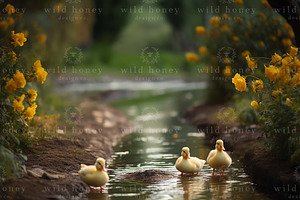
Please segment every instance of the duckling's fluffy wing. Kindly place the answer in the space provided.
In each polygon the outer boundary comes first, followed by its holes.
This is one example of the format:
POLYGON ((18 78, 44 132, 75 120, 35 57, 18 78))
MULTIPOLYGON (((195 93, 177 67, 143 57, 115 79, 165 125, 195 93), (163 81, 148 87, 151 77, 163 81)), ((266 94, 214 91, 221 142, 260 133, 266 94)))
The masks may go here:
POLYGON ((228 153, 224 151, 225 154, 230 163, 231 166, 232 160, 228 153))
POLYGON ((196 157, 191 157, 191 161, 196 165, 196 169, 200 169, 201 170, 202 169, 204 164, 205 164, 206 161, 204 160, 202 160, 196 157))
POLYGON ((79 175, 83 177, 88 175, 89 174, 95 173, 97 171, 95 166, 85 166, 83 167, 78 171, 79 175))
POLYGON ((181 161, 182 161, 183 157, 182 156, 178 158, 175 164, 176 167, 181 161))
POLYGON ((217 151, 215 150, 211 150, 208 156, 206 162, 207 160, 207 164, 208 163, 210 159, 214 156, 215 156, 215 155, 217 151))

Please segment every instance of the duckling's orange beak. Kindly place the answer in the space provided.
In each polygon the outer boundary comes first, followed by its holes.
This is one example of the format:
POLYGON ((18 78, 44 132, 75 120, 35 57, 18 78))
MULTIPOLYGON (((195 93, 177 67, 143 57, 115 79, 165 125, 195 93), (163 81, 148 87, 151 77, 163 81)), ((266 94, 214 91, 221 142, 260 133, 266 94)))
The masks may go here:
POLYGON ((224 146, 221 146, 221 149, 224 150, 225 150, 224 146))
POLYGON ((190 159, 190 154, 188 153, 187 155, 187 159, 190 159))
POLYGON ((107 172, 106 168, 104 167, 106 166, 103 166, 101 167, 102 171, 107 172))

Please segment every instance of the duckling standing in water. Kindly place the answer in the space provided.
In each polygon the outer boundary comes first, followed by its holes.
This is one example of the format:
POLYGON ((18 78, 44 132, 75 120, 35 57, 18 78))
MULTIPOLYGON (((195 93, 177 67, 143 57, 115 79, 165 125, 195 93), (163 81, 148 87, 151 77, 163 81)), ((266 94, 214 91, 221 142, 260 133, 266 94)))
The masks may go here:
POLYGON ((219 139, 219 140, 216 141, 215 150, 211 150, 207 158, 207 163, 213 168, 213 172, 212 175, 216 174, 215 173, 215 169, 222 169, 223 171, 222 175, 224 175, 224 170, 228 168, 231 165, 232 161, 231 157, 223 150, 225 150, 223 141, 219 139))
POLYGON ((201 169, 202 169, 205 162, 205 160, 202 160, 196 157, 190 157, 190 151, 188 147, 184 147, 182 148, 181 157, 178 158, 175 165, 176 169, 181 172, 181 177, 183 174, 184 173, 196 173, 198 174, 201 169))
POLYGON ((93 191, 93 188, 92 190, 91 186, 96 187, 100 187, 101 189, 101 190, 106 188, 101 187, 104 185, 108 182, 109 178, 107 172, 107 171, 105 168, 105 160, 102 158, 98 158, 96 161, 95 165, 88 166, 83 164, 81 164, 81 168, 78 172, 80 179, 88 185, 91 191, 93 191))

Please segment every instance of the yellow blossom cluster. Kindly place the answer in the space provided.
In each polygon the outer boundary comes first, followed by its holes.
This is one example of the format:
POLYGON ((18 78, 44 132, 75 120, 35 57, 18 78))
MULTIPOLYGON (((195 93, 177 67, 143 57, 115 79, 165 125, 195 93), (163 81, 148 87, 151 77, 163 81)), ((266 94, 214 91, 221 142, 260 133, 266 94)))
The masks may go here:
MULTIPOLYGON (((27 89, 27 92, 25 89, 27 82, 31 82, 35 79, 42 84, 44 83, 46 79, 48 74, 43 67, 40 60, 36 60, 33 65, 31 70, 26 70, 25 66, 24 68, 17 67, 18 57, 22 55, 20 54, 17 55, 14 48, 18 47, 22 47, 27 40, 29 33, 27 30, 23 30, 17 34, 15 30, 11 30, 10 33, 11 47, 7 47, 8 51, 7 55, 8 55, 4 61, 17 68, 14 74, 8 74, 4 75, 2 80, 5 84, 5 93, 7 93, 7 98, 13 98, 13 106, 12 104, 13 111, 18 113, 22 116, 25 116, 28 120, 32 119, 36 112, 37 105, 35 102, 38 94, 36 90, 32 89, 27 89)), ((0 21, 0 30, 5 31, 7 28, 15 23, 15 19, 21 19, 22 17, 20 13, 16 13, 15 7, 9 4, 5 8, 5 9, 8 16, 6 20, 0 21)), ((32 38, 36 38, 37 43, 41 44, 45 43, 47 38, 45 34, 39 31, 39 35, 32 38)))
POLYGON ((193 53, 186 53, 186 59, 190 62, 194 62, 195 63, 199 61, 199 56, 197 54, 193 53))
MULTIPOLYGON (((265 76, 270 82, 267 87, 270 89, 265 91, 271 91, 271 95, 275 97, 279 96, 285 92, 286 93, 285 98, 287 105, 292 106, 294 100, 296 100, 292 96, 294 95, 284 91, 291 89, 300 85, 300 61, 298 57, 298 48, 294 47, 290 47, 290 52, 281 56, 276 53, 273 55, 271 61, 268 66, 264 65, 265 69, 264 72, 265 76)), ((249 76, 243 77, 237 73, 232 80, 232 82, 235 86, 236 90, 241 91, 239 92, 245 91, 247 86, 246 79, 249 76)), ((264 89, 264 82, 260 79, 256 79, 258 80, 252 81, 253 92, 256 93, 264 89)), ((257 66, 257 62, 253 59, 251 59, 247 55, 246 59, 248 63, 248 67, 254 70, 257 66)), ((256 101, 252 101, 250 105, 257 109, 261 102, 257 103, 256 101)))
POLYGON ((23 74, 24 73, 21 73, 18 69, 17 72, 14 74, 13 78, 10 79, 6 84, 5 89, 10 92, 12 92, 16 90, 18 88, 24 88, 26 84, 26 80, 23 74))
POLYGON ((249 56, 248 54, 245 58, 247 61, 248 66, 251 70, 255 70, 253 69, 257 68, 257 61, 254 59, 249 57, 249 56))
POLYGON ((34 64, 33 68, 35 72, 35 77, 36 75, 37 82, 41 82, 42 85, 46 79, 46 78, 48 74, 43 67, 42 68, 41 61, 39 60, 37 60, 34 64))
POLYGON ((270 67, 265 66, 265 75, 269 80, 273 82, 276 89, 288 89, 293 88, 300 84, 300 61, 298 57, 297 56, 298 48, 292 47, 290 49, 290 53, 286 54, 282 57, 279 55, 275 53, 272 58, 272 60, 269 66, 270 67))
POLYGON ((246 89, 246 81, 244 77, 240 76, 241 75, 237 73, 232 79, 232 82, 235 86, 236 90, 240 91, 241 92, 245 91, 246 89))
MULTIPOLYGON (((7 19, 0 21, 0 30, 6 30, 8 27, 13 25, 15 21, 13 17, 12 16, 15 12, 17 16, 18 15, 22 13, 16 13, 16 11, 13 5, 9 4, 7 4, 5 8, 6 14, 7 12, 8 17, 5 17, 7 19)), ((4 19, 4 16, 3 18, 4 19)))
POLYGON ((13 105, 14 111, 20 112, 24 110, 24 107, 23 102, 25 97, 24 93, 22 96, 18 97, 15 99, 14 98, 13 105))
POLYGON ((20 32, 22 33, 15 33, 15 31, 11 31, 11 37, 13 40, 14 41, 10 43, 13 44, 14 44, 15 48, 17 46, 23 46, 24 44, 25 41, 26 43, 27 39, 24 35, 24 33, 20 32))

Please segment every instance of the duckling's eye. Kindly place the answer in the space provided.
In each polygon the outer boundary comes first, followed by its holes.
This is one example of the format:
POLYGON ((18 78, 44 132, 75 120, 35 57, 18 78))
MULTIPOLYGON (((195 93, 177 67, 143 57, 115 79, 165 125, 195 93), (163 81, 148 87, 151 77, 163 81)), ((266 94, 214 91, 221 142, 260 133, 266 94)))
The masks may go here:
POLYGON ((100 162, 97 162, 98 164, 102 166, 100 162))
POLYGON ((184 150, 183 153, 186 153, 184 150))

